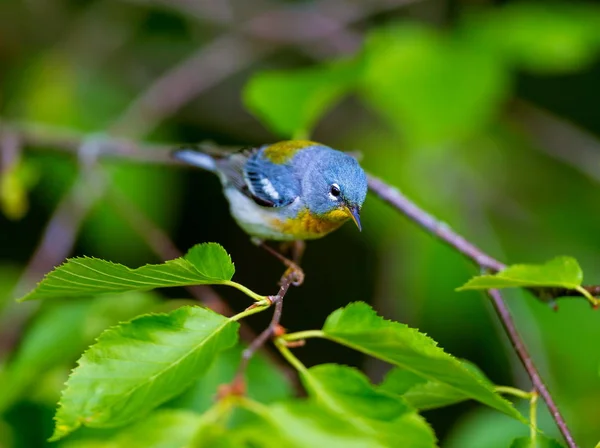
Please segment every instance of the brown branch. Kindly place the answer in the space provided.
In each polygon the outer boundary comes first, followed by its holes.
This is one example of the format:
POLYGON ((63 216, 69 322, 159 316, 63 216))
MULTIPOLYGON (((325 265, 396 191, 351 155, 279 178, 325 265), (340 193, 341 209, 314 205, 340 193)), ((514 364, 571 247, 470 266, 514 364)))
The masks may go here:
MULTIPOLYGON (((369 176, 369 187, 371 191, 395 209, 426 230, 440 239, 477 264, 480 268, 495 271, 502 270, 506 266, 488 255, 454 231, 447 225, 437 220, 403 195, 399 190, 386 184, 380 179, 369 176)), ((546 403, 558 427, 570 448, 577 448, 569 429, 554 400, 543 381, 517 330, 508 308, 499 291, 493 289, 488 291, 495 309, 512 344, 527 372, 535 388, 546 403)))
POLYGON ((255 354, 266 342, 270 338, 275 335, 281 321, 283 304, 283 300, 291 286, 297 284, 298 272, 293 269, 288 269, 281 279, 279 292, 274 296, 268 297, 275 306, 273 315, 268 327, 243 351, 241 361, 235 376, 231 384, 227 385, 220 391, 220 395, 234 394, 239 395, 245 394, 245 375, 249 362, 255 354))
POLYGON ((577 448, 573 438, 565 421, 540 375, 535 365, 533 360, 519 334, 507 306, 498 290, 493 289, 487 291, 488 294, 504 328, 510 339, 516 352, 532 381, 534 388, 545 401, 551 414, 567 443, 570 448, 577 448))
POLYGON ((502 263, 487 255, 474 245, 461 236, 456 233, 445 223, 438 220, 411 201, 398 190, 389 186, 381 180, 373 176, 369 176, 369 187, 371 191, 394 208, 400 211, 410 219, 451 246, 459 252, 471 259, 481 267, 488 270, 499 271, 507 267, 502 263))

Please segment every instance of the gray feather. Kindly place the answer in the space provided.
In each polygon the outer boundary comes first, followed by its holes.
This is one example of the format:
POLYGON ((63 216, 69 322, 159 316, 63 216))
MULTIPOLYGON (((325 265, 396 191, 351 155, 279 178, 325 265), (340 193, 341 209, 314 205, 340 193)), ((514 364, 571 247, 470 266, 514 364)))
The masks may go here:
POLYGON ((208 171, 216 172, 216 165, 215 160, 212 156, 196 151, 192 149, 181 149, 173 151, 173 156, 175 159, 187 164, 201 168, 208 171))

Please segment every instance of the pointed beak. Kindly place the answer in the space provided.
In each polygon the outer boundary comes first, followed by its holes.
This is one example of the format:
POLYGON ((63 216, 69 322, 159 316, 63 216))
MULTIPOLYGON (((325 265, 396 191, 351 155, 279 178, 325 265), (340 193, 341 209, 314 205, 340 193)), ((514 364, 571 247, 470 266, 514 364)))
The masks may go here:
POLYGON ((360 210, 358 206, 351 206, 345 205, 345 209, 348 214, 352 219, 356 225, 360 232, 361 230, 362 232, 362 227, 360 219, 360 210))

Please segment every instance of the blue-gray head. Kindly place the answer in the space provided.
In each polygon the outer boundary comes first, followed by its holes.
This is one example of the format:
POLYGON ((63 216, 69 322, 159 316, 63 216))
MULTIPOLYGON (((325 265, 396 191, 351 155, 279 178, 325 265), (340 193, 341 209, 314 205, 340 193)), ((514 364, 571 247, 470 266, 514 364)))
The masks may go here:
POLYGON ((348 155, 325 146, 319 145, 305 152, 307 158, 302 183, 303 194, 307 206, 311 212, 320 215, 335 217, 345 215, 332 213, 338 211, 345 213, 347 217, 352 218, 357 226, 361 230, 360 211, 367 194, 367 176, 356 159, 348 155))

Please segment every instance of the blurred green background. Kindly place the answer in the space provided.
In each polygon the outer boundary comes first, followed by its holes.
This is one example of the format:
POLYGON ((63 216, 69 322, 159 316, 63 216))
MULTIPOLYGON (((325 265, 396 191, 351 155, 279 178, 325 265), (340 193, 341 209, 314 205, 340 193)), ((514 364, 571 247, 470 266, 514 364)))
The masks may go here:
MULTIPOLYGON (((282 271, 276 261, 253 246, 231 219, 216 177, 164 165, 144 165, 110 159, 100 162, 104 183, 87 161, 106 137, 121 137, 153 143, 212 142, 243 147, 309 134, 314 139, 338 149, 361 152, 363 167, 391 183, 495 257, 509 263, 543 261, 563 253, 579 259, 589 284, 599 284, 600 114, 600 9, 592 3, 500 2, 481 0, 331 0, 309 1, 218 0, 98 0, 94 1, 2 0, 0 12, 0 447, 45 447, 62 384, 78 356, 104 328, 138 314, 177 306, 189 293, 181 291, 43 304, 14 304, 12 298, 69 255, 91 255, 134 266, 161 261, 145 239, 136 217, 143 216, 159 227, 183 250, 198 242, 217 241, 230 252, 237 268, 236 280, 258 291, 271 291, 282 271), (59 151, 61 137, 85 143, 79 153, 59 151), (39 139, 23 137, 34 128, 39 139)), ((530 383, 482 294, 453 292, 475 272, 474 267, 370 196, 363 209, 363 234, 349 225, 325 239, 309 243, 305 259, 306 283, 286 298, 283 324, 290 330, 318 329, 329 312, 352 301, 367 300, 386 316, 419 328, 452 354, 475 362, 494 382, 530 389, 530 383)), ((581 446, 592 446, 600 440, 600 393, 599 360, 600 316, 581 300, 558 302, 558 313, 524 293, 506 294, 522 335, 581 446)), ((508 447, 511 440, 529 429, 501 415, 470 403, 425 413, 443 445, 452 448, 508 447)), ((332 362, 361 366, 377 382, 387 368, 327 342, 313 341, 296 353, 307 365, 332 362)), ((184 407, 204 410, 209 392, 199 386, 178 401, 184 407)), ((236 312, 248 305, 237 291, 218 290, 236 312)), ((542 429, 557 436, 552 421, 543 414, 542 429)), ((269 316, 256 316, 249 323, 260 331, 269 316)), ((290 388, 284 384, 266 400, 286 395, 290 388)))

